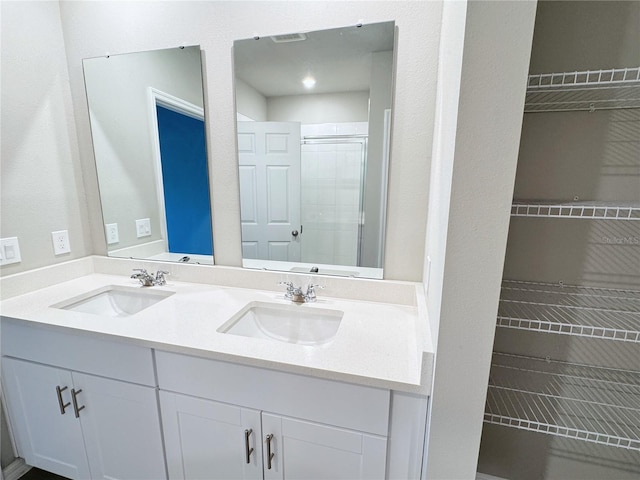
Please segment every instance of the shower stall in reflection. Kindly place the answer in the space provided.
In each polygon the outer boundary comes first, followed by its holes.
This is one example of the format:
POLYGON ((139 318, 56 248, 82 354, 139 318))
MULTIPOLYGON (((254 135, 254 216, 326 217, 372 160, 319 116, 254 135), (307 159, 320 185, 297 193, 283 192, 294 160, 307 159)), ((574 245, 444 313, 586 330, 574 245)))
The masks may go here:
POLYGON ((301 154, 301 217, 303 230, 301 238, 301 262, 353 266, 361 265, 363 241, 364 205, 364 183, 366 164, 367 142, 366 123, 353 124, 353 130, 366 132, 349 134, 327 133, 322 134, 322 126, 306 125, 302 127, 301 154))

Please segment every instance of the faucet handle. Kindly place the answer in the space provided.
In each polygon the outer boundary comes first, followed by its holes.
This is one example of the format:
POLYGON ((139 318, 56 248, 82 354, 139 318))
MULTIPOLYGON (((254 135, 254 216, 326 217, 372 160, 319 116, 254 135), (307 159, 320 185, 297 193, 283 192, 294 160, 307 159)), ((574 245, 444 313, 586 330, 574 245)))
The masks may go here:
POLYGON ((277 284, 279 285, 288 287, 285 294, 285 298, 289 299, 293 297, 294 293, 294 287, 292 282, 284 281, 282 281, 277 284))
POLYGON ((143 278, 148 275, 146 269, 136 268, 132 270, 139 273, 133 273, 130 278, 134 279, 138 279, 142 282, 142 278, 143 278))
POLYGON ((326 288, 323 285, 310 283, 307 288, 307 290, 305 296, 305 300, 308 302, 312 302, 316 301, 317 296, 316 293, 315 288, 319 288, 322 289, 326 288))
POLYGON ((166 284, 166 282, 165 275, 169 275, 170 273, 171 272, 160 270, 159 269, 156 273, 155 284, 159 286, 162 286, 166 284))

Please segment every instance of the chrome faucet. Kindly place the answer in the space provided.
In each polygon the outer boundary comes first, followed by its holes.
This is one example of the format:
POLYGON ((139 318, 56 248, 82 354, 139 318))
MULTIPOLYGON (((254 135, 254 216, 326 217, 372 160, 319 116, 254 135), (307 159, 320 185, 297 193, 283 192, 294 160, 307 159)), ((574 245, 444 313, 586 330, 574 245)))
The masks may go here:
POLYGON ((315 288, 323 288, 325 287, 320 285, 314 284, 308 284, 306 292, 303 292, 302 287, 294 287, 293 282, 286 282, 279 282, 279 284, 287 287, 285 297, 295 303, 306 303, 315 302, 317 299, 315 288))
POLYGON ((151 274, 148 273, 146 269, 134 269, 134 272, 138 272, 131 275, 131 278, 139 280, 142 286, 155 286, 153 285, 162 286, 166 284, 165 274, 166 276, 170 273, 166 271, 158 270, 155 277, 151 274))

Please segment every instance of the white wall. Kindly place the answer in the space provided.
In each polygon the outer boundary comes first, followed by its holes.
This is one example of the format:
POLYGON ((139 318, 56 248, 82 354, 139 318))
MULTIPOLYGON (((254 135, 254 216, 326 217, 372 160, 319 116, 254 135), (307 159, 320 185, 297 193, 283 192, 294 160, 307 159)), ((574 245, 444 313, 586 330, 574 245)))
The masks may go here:
POLYGON ((203 103, 200 51, 196 46, 123 55, 105 56, 89 59, 84 62, 84 71, 91 114, 92 135, 99 178, 100 192, 104 223, 118 223, 119 242, 108 246, 111 250, 162 239, 161 220, 165 213, 159 211, 159 195, 162 191, 156 180, 156 162, 153 151, 156 140, 150 127, 149 86, 200 107, 203 103), (137 239, 135 220, 150 217, 152 236, 137 239))
POLYGON ((280 96, 267 98, 268 121, 298 121, 304 124, 363 122, 368 121, 369 91, 362 92, 352 92, 317 94, 280 96))
POLYGON ((453 169, 455 154, 459 99, 466 21, 467 1, 445 3, 443 10, 443 18, 438 69, 438 81, 433 153, 431 168, 429 198, 429 207, 426 233, 423 278, 432 338, 437 339, 442 299, 442 281, 444 274, 453 169))
MULTIPOLYGON (((446 162, 450 164, 434 168, 437 182, 451 178, 451 191, 444 187, 429 209, 450 207, 445 235, 429 229, 426 251, 443 254, 444 265, 433 264, 428 289, 430 312, 440 310, 428 443, 426 479, 471 479, 475 477, 505 249, 518 149, 536 3, 520 1, 490 2, 471 1, 467 3, 459 100, 455 133, 450 129, 456 113, 444 103, 455 96, 456 83, 441 90, 438 114, 438 141, 434 163, 446 162)), ((456 76, 461 66, 456 59, 460 50, 459 39, 447 37, 449 24, 459 35, 465 13, 463 3, 445 3, 442 52, 443 81, 456 76)), ((443 227, 444 217, 434 219, 434 224, 443 227)))
POLYGON ((541 27, 540 34, 535 37, 530 70, 531 74, 594 69, 600 69, 638 66, 640 51, 640 9, 637 1, 586 0, 580 4, 574 1, 542 1, 536 21, 541 27))
MULTIPOLYGON (((420 281, 422 275, 429 172, 435 91, 436 67, 440 29, 441 2, 350 1, 268 2, 223 1, 183 2, 62 2, 61 10, 70 79, 89 208, 91 218, 99 218, 100 212, 81 68, 81 59, 105 54, 165 48, 182 44, 199 44, 204 49, 206 92, 205 110, 208 117, 208 140, 214 211, 214 240, 216 244, 216 263, 223 265, 241 265, 238 181, 232 66, 232 46, 235 39, 286 32, 331 28, 362 22, 367 23, 394 20, 399 27, 394 135, 390 177, 385 272, 385 278, 420 281)), ((106 251, 101 224, 92 228, 95 252, 106 251)))
POLYGON ((0 269, 1 276, 85 256, 92 252, 88 214, 78 155, 76 129, 73 114, 58 2, 20 2, 0 1, 2 46, 1 65, 1 173, 0 234, 2 238, 18 236, 22 259, 21 263, 4 266, 0 269), (71 253, 54 257, 51 231, 69 230, 71 253))
POLYGON ((263 95, 250 85, 240 79, 236 78, 234 79, 236 96, 235 96, 237 112, 250 118, 254 121, 267 121, 267 100, 263 95))

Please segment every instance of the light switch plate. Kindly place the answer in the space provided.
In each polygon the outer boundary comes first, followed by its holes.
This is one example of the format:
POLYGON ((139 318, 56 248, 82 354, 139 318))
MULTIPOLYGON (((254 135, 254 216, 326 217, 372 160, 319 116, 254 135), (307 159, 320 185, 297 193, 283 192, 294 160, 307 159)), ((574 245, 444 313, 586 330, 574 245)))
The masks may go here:
POLYGON ((57 255, 68 253, 71 251, 70 246, 68 231, 66 230, 52 232, 52 238, 54 250, 54 254, 57 255))
POLYGON ((113 223, 111 224, 105 224, 106 240, 108 245, 109 244, 114 244, 119 242, 118 224, 117 223, 113 223))
POLYGON ((146 219, 140 219, 136 220, 136 226, 137 238, 145 237, 151 235, 150 219, 148 218, 144 218, 146 219))
POLYGON ((0 266, 5 265, 21 262, 21 257, 18 239, 17 237, 10 237, 8 238, 0 239, 0 266))

